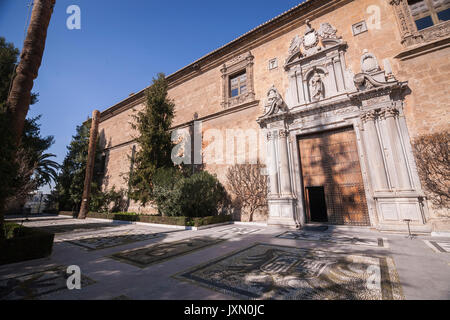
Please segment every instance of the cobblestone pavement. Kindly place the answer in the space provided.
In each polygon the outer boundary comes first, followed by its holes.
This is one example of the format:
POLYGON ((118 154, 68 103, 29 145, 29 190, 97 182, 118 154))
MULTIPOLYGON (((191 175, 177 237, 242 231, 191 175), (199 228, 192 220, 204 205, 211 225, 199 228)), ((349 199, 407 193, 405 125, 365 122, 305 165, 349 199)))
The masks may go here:
POLYGON ((249 224, 226 225, 195 231, 130 224, 118 224, 94 219, 78 220, 66 217, 33 217, 23 225, 56 232, 52 256, 47 258, 0 266, 0 299, 101 299, 112 300, 135 299, 389 299, 450 299, 450 238, 417 236, 412 239, 403 234, 380 233, 368 228, 320 228, 310 227, 306 232, 249 224), (68 290, 66 283, 71 273, 67 273, 67 266, 79 266, 82 275, 80 290, 68 290))

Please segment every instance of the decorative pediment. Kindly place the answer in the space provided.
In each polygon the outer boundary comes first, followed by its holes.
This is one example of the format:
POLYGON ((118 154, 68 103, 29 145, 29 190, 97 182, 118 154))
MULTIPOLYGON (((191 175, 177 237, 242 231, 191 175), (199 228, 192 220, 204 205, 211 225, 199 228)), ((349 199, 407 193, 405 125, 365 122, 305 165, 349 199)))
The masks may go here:
POLYGON ((298 34, 292 39, 291 44, 289 48, 289 55, 286 61, 286 64, 290 63, 298 59, 310 56, 315 54, 326 48, 328 48, 336 45, 342 43, 341 37, 337 37, 337 30, 331 24, 327 23, 322 23, 318 31, 315 30, 311 25, 310 21, 306 19, 307 28, 305 33, 301 38, 298 34))
POLYGON ((337 29, 327 22, 321 24, 317 31, 308 20, 306 21, 307 27, 303 37, 296 36, 291 43, 289 54, 284 67, 288 74, 289 80, 289 85, 285 95, 285 101, 290 110, 296 107, 320 103, 325 100, 334 99, 355 91, 355 87, 353 81, 354 74, 346 67, 345 60, 345 54, 347 45, 337 33, 337 29))

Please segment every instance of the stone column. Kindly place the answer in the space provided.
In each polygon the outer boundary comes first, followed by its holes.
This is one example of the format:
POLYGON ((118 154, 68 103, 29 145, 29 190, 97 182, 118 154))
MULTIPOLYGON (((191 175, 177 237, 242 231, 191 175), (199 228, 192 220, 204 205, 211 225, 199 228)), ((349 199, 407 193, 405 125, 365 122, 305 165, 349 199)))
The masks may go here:
POLYGON ((364 113, 361 117, 363 123, 367 154, 368 163, 369 167, 369 171, 373 185, 374 191, 389 190, 388 180, 387 179, 383 156, 383 151, 380 144, 378 136, 377 129, 375 125, 375 121, 377 114, 375 110, 364 113))
POLYGON ((385 122, 389 141, 397 178, 397 188, 403 190, 408 190, 412 188, 412 186, 409 172, 408 171, 408 165, 404 153, 404 149, 397 125, 396 117, 398 116, 399 112, 396 108, 392 107, 387 107, 381 111, 381 117, 385 122))
POLYGON ((290 172, 289 167, 289 161, 288 144, 287 146, 288 140, 287 138, 289 134, 288 131, 283 129, 279 131, 279 148, 280 174, 281 194, 284 196, 288 195, 292 195, 291 186, 290 172))
POLYGON ((267 159, 268 167, 270 195, 271 197, 278 195, 278 179, 277 175, 278 171, 277 164, 277 160, 275 140, 274 132, 269 131, 267 134, 267 159))
POLYGON ((92 180, 95 161, 95 155, 97 143, 98 130, 100 114, 99 110, 94 110, 92 116, 92 121, 91 125, 90 134, 88 154, 85 177, 84 186, 81 205, 79 214, 77 219, 85 219, 89 211, 89 207, 91 187, 91 182, 92 180))

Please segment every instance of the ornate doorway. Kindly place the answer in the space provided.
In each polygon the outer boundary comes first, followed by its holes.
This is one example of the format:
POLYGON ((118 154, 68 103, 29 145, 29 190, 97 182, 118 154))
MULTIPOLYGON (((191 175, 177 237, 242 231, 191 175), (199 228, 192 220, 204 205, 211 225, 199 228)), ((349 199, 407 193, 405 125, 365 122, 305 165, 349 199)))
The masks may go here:
POLYGON ((299 147, 304 198, 307 218, 308 221, 327 221, 332 224, 361 225, 370 225, 369 216, 360 166, 355 134, 352 126, 342 129, 301 136, 299 138, 299 147), (319 213, 326 210, 326 219, 319 213), (319 191, 323 192, 323 196, 318 195, 319 191))

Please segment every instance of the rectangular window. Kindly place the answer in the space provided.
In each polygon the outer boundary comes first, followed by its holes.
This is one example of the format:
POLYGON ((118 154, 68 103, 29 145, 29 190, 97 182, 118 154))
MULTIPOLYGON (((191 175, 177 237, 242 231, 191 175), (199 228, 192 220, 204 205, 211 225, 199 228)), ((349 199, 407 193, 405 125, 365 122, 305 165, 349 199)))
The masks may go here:
POLYGON ((450 19, 450 8, 446 9, 437 13, 439 20, 442 22, 446 21, 450 19))
POLYGON ((245 72, 230 77, 230 95, 231 97, 235 97, 239 95, 247 93, 247 76, 245 72))
POLYGON ((449 20, 450 10, 450 0, 408 0, 408 4, 413 18, 416 24, 418 31, 432 26, 439 23, 449 20))

